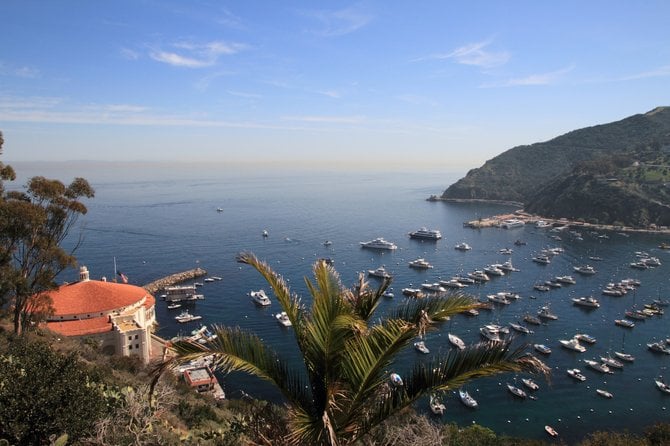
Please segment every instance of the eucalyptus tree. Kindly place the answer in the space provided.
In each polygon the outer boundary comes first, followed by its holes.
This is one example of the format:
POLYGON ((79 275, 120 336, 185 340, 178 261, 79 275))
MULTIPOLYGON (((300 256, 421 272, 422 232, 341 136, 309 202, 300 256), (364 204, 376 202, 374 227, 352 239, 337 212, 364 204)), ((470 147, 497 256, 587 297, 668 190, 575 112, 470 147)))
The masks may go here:
POLYGON ((214 354, 215 365, 224 372, 243 371, 273 383, 287 400, 291 429, 289 443, 316 445, 349 445, 362 438, 384 420, 428 394, 458 388, 469 380, 504 372, 549 373, 547 367, 539 360, 526 352, 524 347, 512 348, 511 341, 500 343, 480 343, 459 351, 453 350, 416 364, 408 372, 403 365, 394 361, 416 338, 452 316, 479 306, 472 298, 459 294, 421 299, 409 299, 389 313, 378 315, 376 311, 382 296, 391 281, 387 278, 378 289, 370 288, 362 275, 352 288, 344 288, 335 269, 319 260, 313 265, 313 280, 304 278, 312 300, 305 302, 291 292, 285 281, 265 263, 249 252, 238 255, 238 261, 253 266, 270 284, 279 303, 290 319, 297 346, 301 354, 302 364, 290 364, 255 334, 236 328, 214 326, 217 338, 205 345, 186 340, 173 344, 175 356, 159 365, 156 370, 156 381, 165 370, 191 360, 214 354), (392 372, 402 375, 402 384, 394 383, 390 379, 392 372))

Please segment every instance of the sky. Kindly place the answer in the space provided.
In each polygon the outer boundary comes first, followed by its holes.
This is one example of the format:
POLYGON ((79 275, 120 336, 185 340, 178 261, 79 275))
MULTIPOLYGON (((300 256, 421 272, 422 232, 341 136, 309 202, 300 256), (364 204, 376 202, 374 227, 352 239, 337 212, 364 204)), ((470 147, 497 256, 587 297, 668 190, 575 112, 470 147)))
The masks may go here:
POLYGON ((477 1, 419 0, 323 1, 127 0, 101 1, 79 0, 60 1, 4 0, 0 1, 0 130, 4 135, 3 161, 110 161, 301 164, 357 166, 361 167, 418 166, 471 169, 513 146, 545 141, 574 129, 611 122, 670 103, 670 4, 667 0, 623 1, 477 1))

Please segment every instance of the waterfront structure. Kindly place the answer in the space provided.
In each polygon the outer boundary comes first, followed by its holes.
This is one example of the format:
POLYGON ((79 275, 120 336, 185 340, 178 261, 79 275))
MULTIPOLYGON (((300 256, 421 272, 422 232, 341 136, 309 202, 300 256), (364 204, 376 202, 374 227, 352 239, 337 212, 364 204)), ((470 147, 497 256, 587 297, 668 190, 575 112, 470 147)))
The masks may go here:
POLYGON ((131 284, 108 282, 104 278, 100 280, 90 280, 87 266, 81 266, 79 281, 61 286, 48 294, 52 301, 53 313, 47 319, 45 324, 48 329, 63 336, 92 339, 98 342, 100 350, 105 354, 124 356, 138 356, 144 363, 148 363, 152 354, 151 335, 156 320, 155 311, 155 298, 143 288, 131 284))

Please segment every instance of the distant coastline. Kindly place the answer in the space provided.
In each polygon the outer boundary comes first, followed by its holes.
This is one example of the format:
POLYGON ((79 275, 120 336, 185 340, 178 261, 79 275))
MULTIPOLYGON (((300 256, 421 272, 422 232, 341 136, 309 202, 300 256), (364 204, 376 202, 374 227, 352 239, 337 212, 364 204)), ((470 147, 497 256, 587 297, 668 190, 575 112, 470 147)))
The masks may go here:
POLYGON ((507 205, 521 208, 525 205, 523 203, 515 201, 501 200, 479 199, 448 198, 444 198, 436 195, 431 195, 426 201, 439 201, 459 203, 486 203, 507 205))

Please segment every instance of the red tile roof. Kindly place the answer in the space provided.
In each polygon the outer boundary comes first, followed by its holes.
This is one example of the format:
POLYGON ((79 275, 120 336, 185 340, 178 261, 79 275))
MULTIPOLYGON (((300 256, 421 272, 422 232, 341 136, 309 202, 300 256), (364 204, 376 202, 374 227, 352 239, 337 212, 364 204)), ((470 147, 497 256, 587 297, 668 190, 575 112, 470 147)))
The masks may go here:
POLYGON ((109 316, 100 317, 80 320, 61 321, 47 322, 47 328, 55 332, 65 336, 70 336, 87 335, 107 332, 112 330, 112 325, 109 320, 109 316))
POLYGON ((53 302, 54 314, 51 319, 56 318, 60 315, 83 315, 101 313, 123 308, 139 302, 142 298, 147 297, 145 307, 149 308, 155 303, 155 299, 143 288, 132 285, 100 281, 91 280, 77 282, 62 286, 55 290, 48 293, 53 302))

